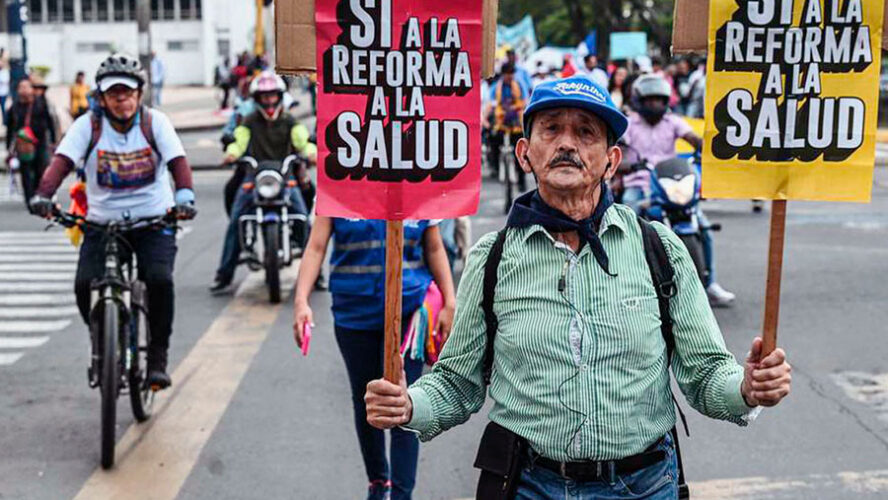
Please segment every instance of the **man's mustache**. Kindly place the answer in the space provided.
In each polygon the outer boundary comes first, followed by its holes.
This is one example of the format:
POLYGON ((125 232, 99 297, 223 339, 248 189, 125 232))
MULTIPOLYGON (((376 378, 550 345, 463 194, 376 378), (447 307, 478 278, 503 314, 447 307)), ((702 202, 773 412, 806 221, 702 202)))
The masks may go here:
POLYGON ((559 164, 567 163, 571 164, 577 168, 582 169, 586 168, 585 164, 582 160, 578 154, 574 153, 566 152, 562 152, 557 155, 550 161, 548 166, 551 168, 559 164))

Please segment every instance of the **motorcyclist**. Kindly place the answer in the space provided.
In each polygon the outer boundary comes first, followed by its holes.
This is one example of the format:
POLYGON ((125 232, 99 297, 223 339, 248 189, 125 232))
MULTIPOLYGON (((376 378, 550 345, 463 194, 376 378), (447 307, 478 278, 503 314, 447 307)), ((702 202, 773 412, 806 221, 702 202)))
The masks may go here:
MULTIPOLYGON (((651 166, 676 156, 675 144, 678 139, 683 139, 698 150, 702 149, 703 142, 701 137, 696 134, 685 120, 669 111, 668 102, 673 90, 668 82, 659 74, 647 74, 638 78, 632 86, 632 95, 636 111, 629 113, 629 127, 622 140, 627 146, 625 159, 618 172, 622 174, 622 202, 640 213, 642 203, 650 197, 651 189, 651 174, 649 168, 641 168, 633 171, 632 166, 644 160, 651 166)), ((722 287, 715 280, 714 266, 709 266, 706 287, 710 302, 716 306, 726 306, 733 302, 735 295, 722 287)), ((711 233, 701 209, 700 214, 705 251, 712 252, 711 233)), ((709 255, 706 262, 714 262, 713 256, 709 255)))
MULTIPOLYGON (((250 93, 256 105, 256 110, 245 118, 234 131, 234 141, 226 147, 224 163, 232 164, 245 154, 260 162, 270 160, 280 161, 292 152, 300 153, 312 162, 316 160, 317 149, 315 145, 309 142, 309 130, 291 115, 285 112, 283 98, 286 86, 282 78, 269 71, 264 71, 251 82, 250 93)), ((225 237, 220 265, 210 291, 216 293, 224 291, 231 285, 237 265, 239 252, 238 231, 238 218, 248 207, 251 197, 247 190, 241 185, 233 202, 229 224, 225 237)), ((299 189, 290 189, 292 209, 297 213, 307 215, 305 202, 299 189)), ((296 173, 296 179, 301 188, 309 188, 311 181, 304 169, 296 173)), ((248 172, 246 180, 253 174, 248 172)))
MULTIPOLYGON (((168 118, 162 112, 140 105, 146 77, 138 58, 125 54, 112 54, 101 63, 95 77, 101 109, 84 114, 73 123, 62 140, 31 201, 32 213, 49 218, 55 205, 50 200, 65 178, 82 159, 88 202, 87 220, 100 224, 109 222, 162 216, 174 207, 181 219, 191 219, 196 215, 191 169, 186 159, 183 146, 168 118), (169 185, 171 175, 176 187, 175 194, 169 185)), ((127 244, 137 256, 139 277, 147 286, 150 338, 147 356, 148 383, 159 388, 166 388, 172 383, 167 371, 167 355, 174 314, 173 270, 176 251, 174 230, 145 227, 123 233, 127 244)), ((89 324, 91 282, 103 276, 105 262, 103 233, 86 227, 75 280, 77 302, 82 318, 89 324)))

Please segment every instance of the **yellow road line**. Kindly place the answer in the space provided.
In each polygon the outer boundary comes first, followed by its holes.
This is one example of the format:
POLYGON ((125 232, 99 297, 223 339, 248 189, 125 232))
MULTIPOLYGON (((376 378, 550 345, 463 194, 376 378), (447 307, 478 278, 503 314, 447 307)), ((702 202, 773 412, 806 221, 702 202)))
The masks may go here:
MULTIPOLYGON (((239 288, 235 296, 173 373, 174 387, 167 393, 161 393, 156 400, 153 417, 144 424, 132 425, 117 444, 115 468, 106 472, 99 467, 82 487, 75 500, 131 498, 134 493, 143 500, 173 500, 194 466, 203 447, 213 432, 256 353, 266 338, 281 309, 281 305, 270 306, 264 284, 264 274, 252 273, 239 288)), ((291 289, 298 265, 282 271, 281 283, 291 289)), ((118 408, 125 411, 126 399, 121 397, 118 408)))

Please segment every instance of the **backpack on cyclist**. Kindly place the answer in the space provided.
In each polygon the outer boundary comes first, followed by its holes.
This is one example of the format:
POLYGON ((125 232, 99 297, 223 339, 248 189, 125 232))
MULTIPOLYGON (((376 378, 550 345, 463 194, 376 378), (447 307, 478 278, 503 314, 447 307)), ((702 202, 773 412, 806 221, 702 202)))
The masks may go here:
MULTIPOLYGON (((157 156, 160 158, 161 156, 154 134, 152 126, 153 124, 153 118, 149 109, 143 105, 138 109, 139 121, 139 128, 143 136, 157 156)), ((92 111, 90 115, 91 131, 91 135, 85 155, 83 157, 85 163, 101 138, 103 128, 102 124, 103 112, 92 111)))
MULTIPOLYGON (((669 308, 670 299, 676 295, 677 289, 674 279, 675 273, 660 236, 650 222, 638 217, 637 219, 641 230, 646 261, 650 270, 658 301, 661 323, 661 334, 667 347, 667 370, 670 363, 675 344, 673 332, 673 323, 669 308)), ((493 366, 494 342, 498 326, 498 320, 493 309, 498 266, 501 260, 508 228, 503 228, 498 233, 488 255, 484 270, 482 304, 485 322, 487 342, 483 359, 482 372, 485 386, 490 384, 493 366)), ((689 491, 685 478, 676 428, 669 430, 675 445, 679 475, 678 479, 679 499, 689 499, 689 491)), ((687 424, 686 419, 673 394, 671 396, 687 434, 687 424)))

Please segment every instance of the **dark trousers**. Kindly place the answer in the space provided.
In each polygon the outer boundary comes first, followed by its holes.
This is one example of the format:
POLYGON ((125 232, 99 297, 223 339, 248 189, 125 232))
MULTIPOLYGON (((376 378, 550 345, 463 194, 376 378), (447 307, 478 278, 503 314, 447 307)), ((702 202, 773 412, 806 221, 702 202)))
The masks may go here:
MULTIPOLYGON (((419 441, 415 434, 400 428, 395 428, 390 431, 391 443, 390 451, 391 459, 391 472, 386 458, 385 437, 384 432, 368 425, 364 397, 367 384, 371 381, 383 377, 384 345, 384 334, 383 330, 371 331, 356 330, 335 326, 336 339, 347 369, 351 387, 355 426, 366 471, 369 481, 392 480, 392 500, 407 500, 411 498, 415 482, 419 449, 419 441)), ((422 372, 422 362, 405 358, 405 368, 408 385, 418 379, 422 372)))
MULTIPOLYGON (((175 256, 177 251, 175 235, 172 230, 141 229, 125 233, 124 238, 129 247, 121 243, 122 255, 127 258, 130 247, 135 252, 138 263, 138 278, 146 284, 149 316, 148 321, 151 337, 149 356, 152 362, 165 361, 171 333, 174 313, 174 296, 173 273, 175 256)), ((84 321, 89 325, 90 299, 90 283, 94 280, 103 278, 104 273, 106 236, 102 232, 87 228, 84 235, 75 282, 75 291, 79 310, 84 321)))
POLYGON ((20 172, 22 188, 26 207, 30 208, 30 199, 35 194, 47 165, 46 150, 41 147, 36 150, 34 159, 28 162, 20 162, 20 172))

